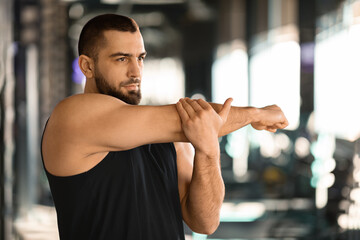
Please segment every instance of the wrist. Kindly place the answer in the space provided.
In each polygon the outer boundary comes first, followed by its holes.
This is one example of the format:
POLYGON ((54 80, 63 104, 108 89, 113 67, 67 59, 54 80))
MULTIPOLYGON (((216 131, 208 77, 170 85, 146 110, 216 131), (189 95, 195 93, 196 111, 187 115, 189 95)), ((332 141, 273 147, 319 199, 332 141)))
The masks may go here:
MULTIPOLYGON (((218 174, 221 175, 221 174, 220 153, 211 154, 207 153, 197 150, 195 150, 194 165, 194 172, 196 172, 197 177, 206 178, 210 175, 210 176, 214 176, 214 174, 218 174)), ((195 176, 194 174, 193 177, 195 176)))
POLYGON ((220 152, 219 145, 217 145, 212 147, 210 146, 206 149, 200 149, 195 147, 195 153, 198 157, 205 158, 208 160, 214 160, 218 161, 220 157, 220 152))
POLYGON ((247 108, 248 114, 247 113, 248 117, 248 124, 250 124, 255 123, 260 121, 260 111, 262 111, 258 108, 254 107, 249 107, 247 108))

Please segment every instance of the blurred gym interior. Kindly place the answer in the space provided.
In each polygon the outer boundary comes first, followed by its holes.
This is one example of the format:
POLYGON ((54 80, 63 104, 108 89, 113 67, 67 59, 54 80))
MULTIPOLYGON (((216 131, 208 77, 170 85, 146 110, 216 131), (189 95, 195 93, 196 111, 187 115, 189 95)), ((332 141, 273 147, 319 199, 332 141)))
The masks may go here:
POLYGON ((228 97, 234 97, 233 105, 261 107, 277 103, 283 110, 291 124, 285 129, 272 133, 255 130, 248 126, 220 139, 222 173, 226 187, 225 199, 221 212, 221 223, 216 232, 210 236, 194 233, 185 225, 186 239, 224 239, 293 240, 298 239, 321 240, 360 240, 360 52, 360 0, 0 0, 0 240, 47 240, 58 239, 55 211, 48 183, 42 166, 39 147, 42 130, 54 106, 65 97, 82 92, 85 79, 77 65, 77 43, 82 26, 91 18, 101 13, 120 13, 134 18, 140 27, 148 54, 145 64, 142 88, 143 96, 142 104, 170 104, 185 96, 221 103, 228 97))

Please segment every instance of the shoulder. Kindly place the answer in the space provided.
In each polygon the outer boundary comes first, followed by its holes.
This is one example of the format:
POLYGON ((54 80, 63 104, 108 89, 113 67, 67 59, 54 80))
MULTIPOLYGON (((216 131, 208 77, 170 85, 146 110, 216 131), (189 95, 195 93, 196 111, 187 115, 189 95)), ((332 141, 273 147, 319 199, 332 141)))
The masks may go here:
POLYGON ((68 97, 63 100, 57 104, 52 113, 49 122, 65 124, 68 122, 77 122, 82 119, 86 118, 87 119, 93 115, 104 113, 105 111, 110 110, 123 105, 127 105, 127 104, 116 98, 107 95, 94 93, 86 93, 84 94, 79 94, 68 97))
MULTIPOLYGON (((103 119, 107 119, 109 114, 114 111, 114 109, 127 104, 113 97, 103 94, 87 93, 85 94, 79 94, 68 97, 59 102, 55 107, 50 116, 43 135, 43 146, 45 150, 51 149, 55 152, 61 150, 62 152, 74 148, 74 146, 82 147, 85 150, 87 141, 91 132, 95 132, 100 125, 99 122, 103 122, 103 119)), ((92 135, 98 135, 98 132, 92 135)))
POLYGON ((97 107, 104 107, 104 103, 108 106, 117 105, 126 105, 125 103, 118 99, 104 94, 92 93, 85 93, 83 94, 79 94, 68 97, 58 103, 54 110, 54 113, 60 113, 70 111, 82 111, 90 109, 93 109, 97 107))
POLYGON ((118 99, 104 94, 87 93, 85 94, 78 94, 66 98, 57 104, 52 113, 48 121, 48 123, 44 132, 44 139, 52 139, 52 141, 70 143, 78 140, 77 136, 81 137, 86 136, 88 132, 94 130, 96 124, 103 119, 108 118, 108 114, 123 105, 128 105, 118 99))

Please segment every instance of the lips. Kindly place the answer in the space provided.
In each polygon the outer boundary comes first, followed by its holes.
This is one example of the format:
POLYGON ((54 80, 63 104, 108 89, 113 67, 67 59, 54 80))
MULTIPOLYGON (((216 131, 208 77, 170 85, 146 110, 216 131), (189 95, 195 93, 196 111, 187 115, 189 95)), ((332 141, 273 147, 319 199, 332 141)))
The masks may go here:
POLYGON ((128 90, 138 90, 139 86, 139 84, 130 84, 123 86, 128 90))

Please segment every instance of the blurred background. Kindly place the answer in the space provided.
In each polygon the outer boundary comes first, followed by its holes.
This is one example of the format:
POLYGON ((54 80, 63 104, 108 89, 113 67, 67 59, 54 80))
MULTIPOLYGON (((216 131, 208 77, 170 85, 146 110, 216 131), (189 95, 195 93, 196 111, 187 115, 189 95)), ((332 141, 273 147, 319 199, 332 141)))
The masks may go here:
POLYGON ((274 134, 246 127, 220 139, 222 172, 226 187, 226 196, 221 212, 221 223, 217 231, 209 236, 194 233, 185 226, 186 239, 337 239, 360 240, 360 0, 107 0, 0 0, 0 240, 24 240, 57 239, 56 218, 47 180, 42 167, 39 144, 44 125, 55 105, 65 97, 83 92, 84 78, 77 65, 77 41, 82 27, 90 18, 103 13, 116 13, 128 15, 136 20, 142 31, 148 56, 145 62, 142 104, 163 104, 174 103, 183 96, 199 98, 221 103, 228 97, 234 97, 233 105, 261 107, 276 103, 283 109, 290 123, 289 127, 274 134))

